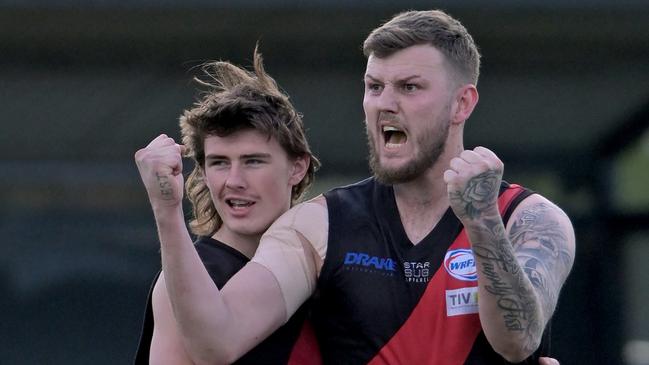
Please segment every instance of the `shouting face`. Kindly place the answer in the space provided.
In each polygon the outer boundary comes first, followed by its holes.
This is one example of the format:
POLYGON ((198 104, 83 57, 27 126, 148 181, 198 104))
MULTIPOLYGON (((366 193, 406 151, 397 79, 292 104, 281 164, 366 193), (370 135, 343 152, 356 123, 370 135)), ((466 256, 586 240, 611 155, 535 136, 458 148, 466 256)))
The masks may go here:
POLYGON ((442 53, 430 45, 416 45, 396 52, 388 57, 380 58, 369 55, 365 77, 365 91, 363 104, 366 120, 366 130, 369 144, 370 166, 378 180, 390 184, 408 182, 423 174, 427 169, 432 168, 444 150, 449 132, 452 92, 451 78, 442 53))

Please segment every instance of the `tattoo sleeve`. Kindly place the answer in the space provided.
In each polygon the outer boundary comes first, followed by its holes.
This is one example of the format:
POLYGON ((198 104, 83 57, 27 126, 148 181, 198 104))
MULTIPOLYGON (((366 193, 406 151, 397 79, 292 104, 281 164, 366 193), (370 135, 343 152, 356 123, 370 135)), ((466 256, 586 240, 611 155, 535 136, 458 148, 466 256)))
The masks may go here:
POLYGON ((513 223, 510 232, 510 239, 522 268, 536 290, 542 302, 543 311, 546 317, 550 317, 556 305, 560 288, 571 267, 574 258, 572 252, 566 248, 568 237, 553 214, 557 214, 548 204, 539 203, 523 211, 513 223))
POLYGON ((514 332, 522 340, 524 348, 532 353, 538 345, 543 329, 543 325, 533 287, 525 277, 525 273, 514 254, 511 244, 507 239, 504 227, 500 217, 484 218, 482 228, 474 236, 478 238, 473 240, 473 250, 479 264, 479 276, 483 277, 484 290, 494 298, 505 328, 509 332, 514 332))
POLYGON ((480 225, 471 228, 469 232, 474 253, 478 262, 479 275, 483 277, 482 284, 486 292, 493 297, 507 332, 517 333, 523 344, 524 348, 531 352, 537 348, 545 325, 553 313, 557 301, 560 288, 572 265, 573 255, 567 247, 567 235, 556 216, 557 210, 548 204, 538 202, 517 215, 511 227, 509 237, 499 216, 482 217, 480 225))

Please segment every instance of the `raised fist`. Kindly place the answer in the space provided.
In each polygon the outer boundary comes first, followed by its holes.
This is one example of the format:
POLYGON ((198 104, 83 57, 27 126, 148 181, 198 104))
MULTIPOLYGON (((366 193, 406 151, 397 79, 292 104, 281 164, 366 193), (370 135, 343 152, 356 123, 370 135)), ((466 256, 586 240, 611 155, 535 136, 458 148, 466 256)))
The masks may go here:
POLYGON ((497 199, 503 172, 503 164, 493 152, 483 147, 477 147, 472 150, 466 150, 450 161, 450 167, 444 173, 444 180, 446 184, 451 207, 458 218, 464 223, 479 219, 487 214, 492 215, 498 215, 497 199))
POLYGON ((184 146, 178 144, 171 138, 163 134, 154 139, 145 147, 139 150, 135 154, 135 160, 142 180, 145 186, 150 201, 153 208, 178 206, 182 203, 184 180, 182 174, 182 154, 184 151, 184 146))

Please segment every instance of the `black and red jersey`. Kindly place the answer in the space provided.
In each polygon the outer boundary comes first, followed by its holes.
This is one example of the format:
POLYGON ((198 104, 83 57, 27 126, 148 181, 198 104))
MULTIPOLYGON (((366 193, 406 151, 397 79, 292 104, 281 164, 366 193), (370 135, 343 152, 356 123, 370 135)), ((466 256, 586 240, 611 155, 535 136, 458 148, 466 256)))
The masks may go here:
MULTIPOLYGON (((234 363, 238 365, 316 365, 321 363, 317 342, 312 327, 306 319, 308 307, 306 303, 290 318, 288 322, 277 330, 266 339, 234 363)), ((208 237, 200 237, 195 243, 195 247, 211 278, 219 289, 223 287, 227 281, 249 261, 247 257, 233 248, 223 243, 208 237)), ((148 300, 142 332, 134 364, 149 364, 149 351, 153 330, 154 321, 151 300, 152 287, 148 300)))
MULTIPOLYGON (((392 187, 379 183, 372 178, 325 193, 329 215, 329 231, 327 253, 319 278, 313 317, 325 364, 414 364, 449 365, 508 364, 491 347, 482 333, 477 306, 477 268, 468 239, 460 222, 449 207, 434 229, 420 242, 415 245, 409 240, 401 223, 392 187)), ((502 182, 499 204, 505 223, 518 203, 533 192, 520 187, 502 182)), ((547 342, 544 335, 544 344, 530 360, 534 362, 547 342)))

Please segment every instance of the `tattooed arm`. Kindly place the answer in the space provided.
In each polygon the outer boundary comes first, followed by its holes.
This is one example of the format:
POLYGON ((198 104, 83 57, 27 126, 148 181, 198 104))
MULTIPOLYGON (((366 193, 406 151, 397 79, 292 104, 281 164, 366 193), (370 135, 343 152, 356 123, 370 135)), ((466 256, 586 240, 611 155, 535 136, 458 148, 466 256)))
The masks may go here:
POLYGON ((569 219, 558 207, 539 195, 533 195, 525 199, 515 210, 506 229, 498 212, 497 199, 503 168, 502 162, 492 152, 482 146, 470 151, 465 151, 458 157, 452 160, 450 168, 444 175, 448 190, 451 207, 464 225, 472 245, 477 264, 479 293, 479 314, 484 333, 494 349, 510 362, 519 362, 531 355, 539 346, 544 328, 555 309, 560 289, 568 275, 574 259, 575 241, 573 230, 569 219))

